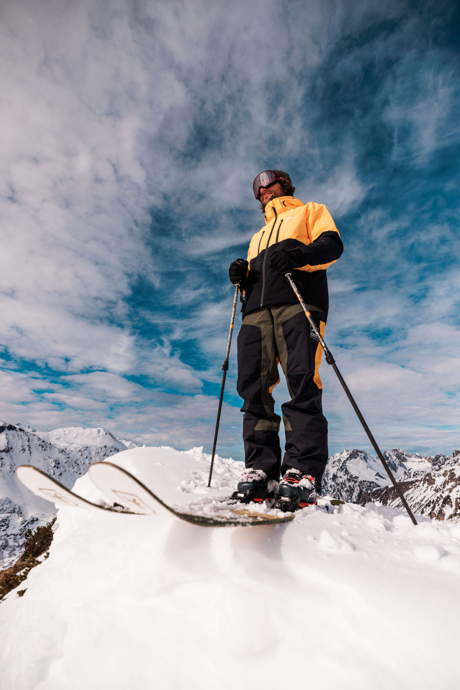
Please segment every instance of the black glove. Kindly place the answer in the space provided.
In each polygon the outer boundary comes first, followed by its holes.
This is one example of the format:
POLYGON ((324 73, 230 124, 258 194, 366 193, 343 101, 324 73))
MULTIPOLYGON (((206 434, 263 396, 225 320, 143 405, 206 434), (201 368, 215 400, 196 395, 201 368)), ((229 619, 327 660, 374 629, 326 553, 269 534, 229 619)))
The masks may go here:
POLYGON ((296 263, 295 257, 293 254, 292 250, 288 250, 279 248, 273 251, 270 257, 270 268, 279 273, 285 274, 286 272, 295 267, 296 263))
POLYGON ((279 273, 284 274, 292 269, 310 264, 312 261, 312 251, 311 244, 307 246, 297 247, 290 249, 277 248, 271 253, 269 265, 271 269, 279 273))
POLYGON ((245 280, 248 268, 248 262, 241 258, 239 258, 232 263, 229 268, 229 276, 230 280, 234 285, 238 284, 242 287, 245 280))

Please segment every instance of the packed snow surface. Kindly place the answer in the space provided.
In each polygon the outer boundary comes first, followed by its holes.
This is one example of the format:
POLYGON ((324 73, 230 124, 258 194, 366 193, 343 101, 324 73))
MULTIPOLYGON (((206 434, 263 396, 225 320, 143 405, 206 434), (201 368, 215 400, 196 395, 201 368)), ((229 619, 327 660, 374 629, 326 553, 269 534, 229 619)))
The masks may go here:
MULTIPOLYGON (((276 526, 204 528, 170 518, 125 515, 93 510, 59 509, 56 534, 48 557, 19 588, 27 590, 21 599, 13 590, 0 605, 0 690, 138 690, 146 688, 203 690, 305 687, 346 689, 456 690, 460 671, 457 636, 460 601, 460 524, 421 519, 417 528, 403 512, 371 504, 365 508, 345 503, 329 514, 314 506, 299 512, 293 522, 276 526)), ((169 448, 142 448, 125 451, 109 459, 137 475, 164 500, 181 505, 210 495, 223 497, 233 489, 242 464, 217 459, 212 491, 206 489, 210 458, 199 451, 179 452, 169 448)), ((93 501, 101 497, 86 475, 77 481, 74 490, 93 501)))

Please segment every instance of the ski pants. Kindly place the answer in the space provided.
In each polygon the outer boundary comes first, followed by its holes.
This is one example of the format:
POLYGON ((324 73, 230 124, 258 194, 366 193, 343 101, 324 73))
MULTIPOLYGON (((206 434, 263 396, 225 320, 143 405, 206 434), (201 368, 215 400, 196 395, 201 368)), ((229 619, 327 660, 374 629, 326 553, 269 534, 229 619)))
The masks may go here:
MULTIPOLYGON (((244 400, 243 435, 246 467, 265 471, 269 478, 279 480, 281 466, 281 451, 279 437, 280 416, 274 412, 273 388, 279 383, 278 362, 285 375, 291 400, 282 405, 283 420, 285 428, 286 442, 282 472, 294 467, 315 477, 320 491, 321 478, 328 458, 327 421, 322 412, 322 385, 318 370, 321 362, 322 349, 300 305, 296 305, 268 306, 244 316, 238 339, 238 393, 244 400)), ((319 331, 323 336, 325 324, 323 311, 308 308, 319 331)))

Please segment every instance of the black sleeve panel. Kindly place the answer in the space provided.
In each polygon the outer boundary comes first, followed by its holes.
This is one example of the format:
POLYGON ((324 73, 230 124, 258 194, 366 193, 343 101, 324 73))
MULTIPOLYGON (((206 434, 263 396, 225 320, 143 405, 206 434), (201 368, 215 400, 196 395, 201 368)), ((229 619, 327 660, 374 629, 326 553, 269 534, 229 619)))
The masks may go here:
POLYGON ((338 260, 343 251, 343 243, 338 233, 331 231, 322 233, 319 238, 309 245, 303 245, 291 250, 294 256, 296 267, 302 267, 308 264, 312 266, 319 265, 323 265, 338 260))

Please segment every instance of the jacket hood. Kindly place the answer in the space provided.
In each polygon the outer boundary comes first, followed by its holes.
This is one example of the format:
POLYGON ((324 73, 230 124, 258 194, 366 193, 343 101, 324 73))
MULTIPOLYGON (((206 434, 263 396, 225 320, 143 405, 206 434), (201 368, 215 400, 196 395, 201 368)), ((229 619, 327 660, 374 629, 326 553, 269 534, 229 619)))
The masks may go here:
POLYGON ((266 224, 270 222, 275 216, 275 210, 278 215, 290 209, 299 207, 304 205, 302 201, 291 196, 286 196, 282 197, 279 197, 271 200, 267 205, 264 212, 265 222, 266 224))

